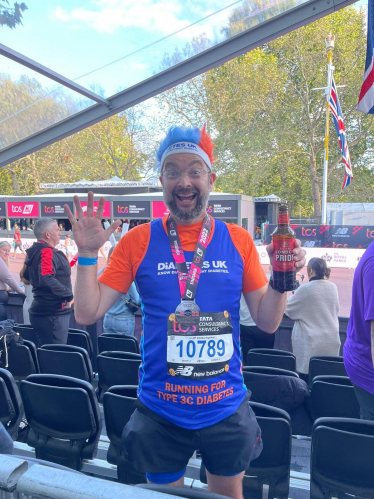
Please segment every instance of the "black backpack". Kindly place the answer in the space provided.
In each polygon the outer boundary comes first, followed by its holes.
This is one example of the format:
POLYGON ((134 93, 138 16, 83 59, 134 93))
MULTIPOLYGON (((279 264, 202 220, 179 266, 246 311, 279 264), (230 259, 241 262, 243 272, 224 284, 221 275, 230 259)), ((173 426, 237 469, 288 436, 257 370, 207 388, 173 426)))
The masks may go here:
POLYGON ((0 321, 0 367, 7 369, 8 367, 8 351, 16 347, 23 344, 23 339, 18 333, 13 330, 14 322, 13 320, 6 320, 4 321, 0 321))

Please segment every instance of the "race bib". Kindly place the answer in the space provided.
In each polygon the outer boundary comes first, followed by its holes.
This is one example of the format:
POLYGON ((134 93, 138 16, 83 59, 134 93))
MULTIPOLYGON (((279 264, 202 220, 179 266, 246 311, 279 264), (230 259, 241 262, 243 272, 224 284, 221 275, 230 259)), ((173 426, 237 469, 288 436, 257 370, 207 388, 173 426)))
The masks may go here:
POLYGON ((168 374, 174 376, 197 380, 202 380, 221 375, 229 370, 229 362, 233 354, 232 324, 230 315, 227 311, 218 313, 211 313, 194 311, 187 324, 175 314, 169 315, 168 324, 167 358, 168 374))

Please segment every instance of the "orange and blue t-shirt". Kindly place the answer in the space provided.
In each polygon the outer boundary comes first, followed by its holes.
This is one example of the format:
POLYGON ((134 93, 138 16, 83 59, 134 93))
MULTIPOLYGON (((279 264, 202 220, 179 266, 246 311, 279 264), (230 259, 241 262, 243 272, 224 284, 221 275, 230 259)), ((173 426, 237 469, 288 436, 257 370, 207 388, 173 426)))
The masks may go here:
MULTIPOLYGON (((195 298, 202 313, 229 311, 233 328, 233 354, 229 362, 229 369, 221 375, 202 380, 181 378, 169 374, 167 366, 167 325, 169 315, 173 313, 181 300, 178 278, 166 229, 167 216, 158 220, 134 228, 124 236, 116 247, 106 268, 99 278, 100 282, 123 293, 127 292, 133 280, 137 283, 142 305, 143 325, 141 344, 142 361, 139 372, 138 397, 147 407, 166 419, 179 426, 190 429, 206 427, 224 419, 236 411, 243 400, 246 392, 241 372, 241 360, 239 331, 239 307, 241 293, 250 293, 268 284, 251 236, 239 226, 213 219, 212 230, 195 298)), ((177 227, 187 265, 191 263, 202 223, 177 227)))

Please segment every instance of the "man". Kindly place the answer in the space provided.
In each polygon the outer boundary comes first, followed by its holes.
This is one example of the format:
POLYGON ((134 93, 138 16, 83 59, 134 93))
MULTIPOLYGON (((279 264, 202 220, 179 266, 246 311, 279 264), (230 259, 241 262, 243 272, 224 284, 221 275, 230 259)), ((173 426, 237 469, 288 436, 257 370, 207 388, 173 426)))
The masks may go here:
MULTIPOLYGON (((143 315, 142 362, 140 369, 137 407, 125 429, 123 437, 131 460, 137 469, 146 473, 149 482, 182 485, 186 466, 195 449, 199 449, 207 471, 209 490, 238 499, 242 499, 242 480, 249 463, 260 454, 262 447, 259 427, 247 402, 248 398, 241 374, 241 360, 239 340, 239 305, 242 289, 253 318, 262 330, 273 334, 282 318, 287 298, 269 287, 252 240, 248 233, 236 224, 228 225, 207 215, 207 203, 217 175, 212 171, 213 143, 204 130, 175 128, 171 129, 157 152, 165 202, 172 216, 135 227, 122 238, 115 248, 109 263, 97 282, 97 251, 119 225, 119 220, 103 231, 100 225, 105 201, 102 197, 96 215, 93 219, 93 194, 89 192, 86 219, 78 199, 74 199, 79 222, 65 205, 65 209, 73 228, 74 239, 78 247, 78 266, 75 292, 77 321, 97 321, 129 288, 134 279, 141 295, 143 315)), ((304 266, 304 251, 297 245, 294 256, 298 266, 304 266)))
POLYGON ((352 290, 352 302, 350 316, 347 331, 347 338, 344 347, 344 364, 347 372, 354 386, 355 391, 360 407, 360 413, 361 419, 374 421, 374 242, 372 242, 363 255, 355 271, 352 290))
POLYGON ((55 219, 42 218, 35 221, 34 232, 37 241, 26 251, 27 255, 25 263, 26 267, 24 276, 32 285, 34 298, 29 310, 30 322, 36 331, 39 347, 44 344, 66 343, 68 333, 71 308, 73 297, 71 281, 71 269, 65 254, 55 248, 59 243, 61 234, 55 219))

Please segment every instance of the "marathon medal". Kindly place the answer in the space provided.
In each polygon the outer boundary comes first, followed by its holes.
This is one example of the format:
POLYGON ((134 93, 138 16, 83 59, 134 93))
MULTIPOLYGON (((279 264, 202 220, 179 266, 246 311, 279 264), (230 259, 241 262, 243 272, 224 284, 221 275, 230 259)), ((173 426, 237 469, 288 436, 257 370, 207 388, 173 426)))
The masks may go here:
POLYGON ((211 230, 212 219, 206 214, 190 268, 188 272, 175 222, 169 217, 167 224, 169 238, 172 252, 176 265, 182 300, 174 312, 168 316, 167 362, 169 375, 194 380, 204 380, 208 378, 221 375, 229 370, 229 362, 233 354, 233 344, 232 335, 233 329, 229 312, 201 312, 195 301, 196 292, 205 256, 211 230))

